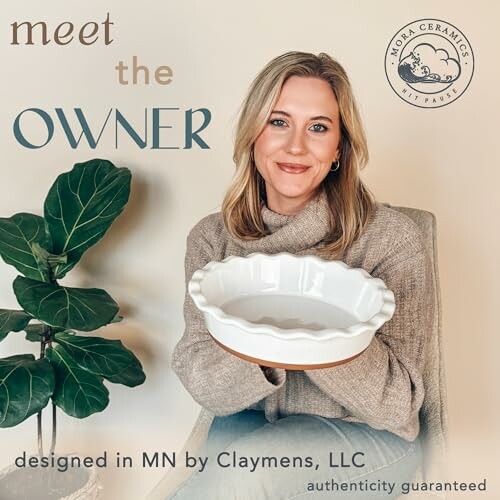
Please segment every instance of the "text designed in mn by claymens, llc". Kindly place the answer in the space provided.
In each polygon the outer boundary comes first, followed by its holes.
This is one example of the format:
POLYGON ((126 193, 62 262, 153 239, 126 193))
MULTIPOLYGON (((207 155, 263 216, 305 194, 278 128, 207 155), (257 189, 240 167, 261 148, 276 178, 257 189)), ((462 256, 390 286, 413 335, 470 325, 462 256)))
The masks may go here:
POLYGON ((344 492, 377 493, 382 496, 395 494, 407 495, 413 492, 474 492, 479 495, 487 493, 487 478, 482 478, 472 481, 463 481, 458 478, 448 478, 442 481, 398 482, 378 478, 376 471, 371 470, 369 457, 361 450, 347 453, 331 451, 321 456, 301 455, 286 456, 258 455, 243 455, 239 452, 226 449, 217 454, 209 455, 201 455, 188 452, 142 451, 133 456, 123 454, 119 451, 104 451, 96 456, 57 455, 51 454, 43 457, 31 456, 24 452, 16 457, 15 464, 17 468, 51 468, 63 473, 73 468, 89 468, 104 469, 108 468, 131 469, 137 468, 146 469, 154 468, 159 469, 180 468, 191 469, 193 473, 206 474, 215 469, 224 469, 229 475, 232 470, 245 471, 258 481, 259 472, 272 470, 277 473, 293 470, 303 472, 305 492, 344 492), (349 480, 348 469, 356 469, 363 479, 349 480))

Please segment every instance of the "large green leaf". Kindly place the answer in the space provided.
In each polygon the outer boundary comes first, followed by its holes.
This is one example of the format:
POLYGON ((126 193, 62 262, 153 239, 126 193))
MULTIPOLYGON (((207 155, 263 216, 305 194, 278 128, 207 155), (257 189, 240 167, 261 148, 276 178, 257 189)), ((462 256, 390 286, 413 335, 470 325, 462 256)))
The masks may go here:
POLYGON ((132 352, 125 348, 120 340, 111 340, 98 337, 88 337, 80 336, 64 332, 55 334, 54 340, 58 343, 63 346, 77 364, 93 373, 100 375, 113 382, 123 384, 132 387, 142 384, 145 380, 145 376, 140 362, 132 352))
POLYGON ((36 360, 32 354, 26 354, 0 359, 0 427, 11 427, 20 423, 46 406, 54 390, 55 380, 53 368, 45 358, 36 360))
POLYGON ((67 263, 55 265, 54 274, 55 279, 62 278, 80 259, 84 252, 102 238, 105 233, 115 219, 122 211, 129 198, 131 173, 127 168, 117 168, 110 161, 95 159, 82 163, 76 164, 70 172, 59 175, 50 190, 45 201, 44 212, 48 230, 52 238, 54 254, 67 254, 67 263))
POLYGON ((53 397, 54 403, 58 406, 66 413, 71 416, 79 418, 84 418, 94 413, 99 412, 105 409, 109 402, 109 392, 102 382, 102 378, 80 367, 74 362, 69 354, 59 345, 53 348, 47 348, 46 355, 50 361, 54 369, 56 377, 56 382, 53 397))
POLYGON ((16 332, 23 330, 32 318, 27 314, 23 311, 15 310, 0 309, 0 341, 6 337, 8 333, 13 331, 16 332))
POLYGON ((43 283, 19 276, 14 281, 13 286, 16 297, 23 309, 36 318, 51 326, 87 331, 94 330, 111 322, 117 313, 119 308, 115 301, 103 290, 92 288, 77 288, 63 287, 57 284, 43 283))
POLYGON ((12 265, 25 276, 42 281, 49 281, 48 271, 44 263, 39 261, 33 249, 33 245, 37 244, 41 247, 49 251, 51 247, 50 239, 46 233, 44 221, 42 217, 33 214, 25 213, 19 213, 9 218, 0 218, 0 255, 6 263, 12 265))

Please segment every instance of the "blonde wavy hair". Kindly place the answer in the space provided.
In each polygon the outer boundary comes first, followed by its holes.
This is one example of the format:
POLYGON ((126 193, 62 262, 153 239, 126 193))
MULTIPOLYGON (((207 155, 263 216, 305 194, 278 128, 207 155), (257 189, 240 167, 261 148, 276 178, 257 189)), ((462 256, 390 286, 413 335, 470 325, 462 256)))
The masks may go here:
POLYGON ((234 237, 245 240, 259 239, 267 234, 262 220, 261 205, 266 199, 264 180, 258 171, 253 159, 253 148, 255 141, 268 121, 285 81, 292 76, 313 77, 323 79, 331 86, 339 105, 341 136, 339 148, 340 158, 340 168, 335 172, 330 172, 320 186, 326 194, 330 209, 330 233, 324 241, 319 253, 329 257, 342 254, 361 234, 376 210, 374 197, 360 179, 360 170, 364 168, 368 160, 367 141, 348 77, 342 65, 325 53, 315 54, 293 51, 281 55, 270 61, 254 80, 243 103, 237 125, 233 158, 236 168, 236 172, 225 196, 222 207, 222 216, 227 230, 234 237))

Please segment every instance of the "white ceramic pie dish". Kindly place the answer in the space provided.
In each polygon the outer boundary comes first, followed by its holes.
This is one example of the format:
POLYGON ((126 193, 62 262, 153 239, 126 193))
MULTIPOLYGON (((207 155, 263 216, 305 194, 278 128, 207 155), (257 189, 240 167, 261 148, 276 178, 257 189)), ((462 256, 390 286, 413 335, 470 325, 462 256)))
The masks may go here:
POLYGON ((286 252, 272 255, 254 253, 246 257, 229 256, 221 262, 213 261, 194 273, 188 285, 189 292, 195 304, 203 314, 208 331, 220 345, 238 356, 269 366, 280 366, 292 369, 318 368, 335 365, 357 356, 367 348, 377 330, 392 317, 395 309, 394 296, 381 279, 371 277, 364 269, 351 268, 341 261, 327 261, 314 256, 297 256, 286 252))

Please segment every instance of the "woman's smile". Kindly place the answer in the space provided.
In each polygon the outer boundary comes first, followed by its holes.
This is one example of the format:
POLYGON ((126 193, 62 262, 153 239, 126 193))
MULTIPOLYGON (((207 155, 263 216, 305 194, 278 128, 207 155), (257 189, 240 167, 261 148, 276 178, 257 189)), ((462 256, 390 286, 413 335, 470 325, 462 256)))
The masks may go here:
POLYGON ((311 166, 294 163, 285 163, 277 162, 276 164, 282 171, 293 174, 298 174, 302 173, 306 171, 310 168, 310 167, 311 166))

